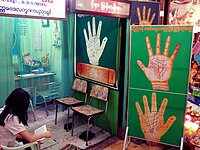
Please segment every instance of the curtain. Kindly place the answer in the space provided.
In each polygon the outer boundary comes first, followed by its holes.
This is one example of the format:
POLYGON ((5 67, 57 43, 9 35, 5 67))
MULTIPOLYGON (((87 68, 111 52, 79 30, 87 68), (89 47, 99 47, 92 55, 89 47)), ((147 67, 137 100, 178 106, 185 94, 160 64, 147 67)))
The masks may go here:
POLYGON ((74 77, 74 38, 75 20, 75 16, 74 14, 70 14, 68 15, 68 19, 67 21, 63 21, 62 24, 63 38, 62 42, 65 43, 64 45, 62 59, 63 60, 61 69, 62 75, 62 86, 64 90, 63 91, 65 96, 71 96, 72 94, 72 88, 71 88, 73 83, 74 77))
POLYGON ((11 91, 15 88, 13 68, 12 57, 12 49, 14 45, 13 39, 15 38, 14 33, 14 18, 4 17, 0 17, 0 62, 1 60, 0 65, 0 93, 1 91, 0 98, 0 106, 2 106, 4 104, 5 100, 11 91))

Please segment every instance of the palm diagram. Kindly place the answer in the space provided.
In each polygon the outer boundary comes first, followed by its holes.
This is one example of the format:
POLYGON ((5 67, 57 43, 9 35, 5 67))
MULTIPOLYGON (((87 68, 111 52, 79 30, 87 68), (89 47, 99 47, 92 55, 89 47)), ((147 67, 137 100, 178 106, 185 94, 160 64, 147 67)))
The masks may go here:
POLYGON ((139 66, 143 71, 148 79, 151 83, 152 85, 152 89, 157 90, 163 90, 168 91, 169 89, 168 81, 171 76, 173 65, 174 60, 180 48, 180 44, 177 44, 171 56, 172 57, 168 57, 168 53, 170 45, 170 41, 171 37, 169 36, 167 37, 165 46, 163 54, 161 54, 160 49, 160 44, 161 36, 158 32, 157 36, 156 47, 156 54, 154 55, 152 51, 152 47, 150 41, 150 39, 147 35, 146 38, 146 42, 149 58, 149 60, 148 67, 145 67, 143 63, 139 60, 137 60, 137 63, 139 66))
POLYGON ((92 20, 92 31, 91 28, 89 20, 87 23, 88 29, 88 34, 87 36, 86 29, 83 30, 86 43, 87 53, 89 60, 89 62, 93 65, 99 65, 99 60, 103 52, 106 45, 108 39, 106 38, 108 37, 104 37, 104 38, 101 44, 100 43, 100 36, 102 25, 102 21, 99 21, 98 26, 98 28, 96 32, 95 17, 93 17, 92 20))
POLYGON ((168 100, 167 98, 164 98, 161 105, 159 109, 159 111, 157 111, 157 104, 156 97, 156 93, 152 93, 152 101, 151 112, 148 103, 147 97, 144 94, 143 98, 144 110, 144 114, 142 111, 139 103, 137 102, 135 103, 136 107, 139 117, 140 125, 145 138, 149 140, 156 141, 160 141, 160 139, 169 129, 172 125, 176 119, 176 117, 174 116, 169 117, 165 124, 164 121, 164 115, 168 100))
POLYGON ((139 21, 139 25, 152 25, 154 19, 156 15, 155 12, 152 16, 150 20, 151 8, 148 9, 147 18, 146 15, 146 6, 143 6, 142 15, 142 19, 141 16, 140 9, 141 8, 137 7, 137 13, 139 21))

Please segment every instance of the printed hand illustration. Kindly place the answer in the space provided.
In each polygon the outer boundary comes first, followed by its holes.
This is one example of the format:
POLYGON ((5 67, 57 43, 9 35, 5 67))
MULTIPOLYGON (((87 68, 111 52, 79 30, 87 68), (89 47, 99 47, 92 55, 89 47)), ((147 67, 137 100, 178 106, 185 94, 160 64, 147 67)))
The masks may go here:
POLYGON ((152 85, 152 89, 157 90, 163 90, 168 91, 169 89, 168 81, 171 75, 172 71, 173 62, 177 54, 180 47, 180 44, 177 44, 171 56, 172 57, 168 57, 168 53, 170 44, 170 40, 171 38, 169 35, 167 38, 163 54, 160 54, 160 40, 161 38, 159 33, 157 34, 156 49, 156 53, 154 56, 153 54, 151 45, 150 40, 148 36, 146 36, 146 42, 149 58, 149 62, 148 67, 145 67, 143 63, 139 60, 137 60, 137 63, 141 69, 142 69, 146 76, 150 81, 152 85))
POLYGON ((91 32, 91 28, 89 20, 87 23, 88 29, 88 31, 89 39, 86 32, 86 29, 83 30, 86 43, 87 50, 87 54, 89 59, 89 62, 93 65, 99 65, 99 60, 103 52, 106 45, 108 39, 106 38, 108 37, 104 37, 104 38, 101 45, 100 44, 100 34, 102 26, 102 21, 99 21, 97 32, 96 33, 95 18, 94 16, 92 19, 92 30, 91 32))
POLYGON ((142 20, 141 17, 140 10, 138 6, 137 9, 137 13, 139 21, 139 25, 152 25, 152 23, 156 15, 155 12, 152 16, 150 21, 150 18, 151 8, 148 9, 147 18, 146 17, 146 6, 143 6, 142 20))
POLYGON ((139 103, 138 102, 134 103, 136 104, 136 108, 139 116, 140 124, 141 128, 145 138, 149 140, 158 141, 160 141, 160 139, 169 129, 172 125, 176 119, 176 117, 174 116, 169 117, 166 123, 164 123, 164 113, 168 102, 168 98, 164 98, 161 105, 159 109, 159 111, 157 111, 157 104, 156 97, 156 93, 152 93, 152 101, 151 112, 148 105, 147 97, 144 94, 143 98, 144 108, 144 114, 142 111, 139 103))

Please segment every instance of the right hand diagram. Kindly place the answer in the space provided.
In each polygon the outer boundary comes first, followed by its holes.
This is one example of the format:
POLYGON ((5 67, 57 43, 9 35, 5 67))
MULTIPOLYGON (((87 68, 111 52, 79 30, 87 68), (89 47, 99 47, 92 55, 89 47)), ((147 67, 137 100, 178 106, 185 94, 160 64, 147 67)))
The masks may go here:
POLYGON ((143 12, 142 10, 143 14, 142 12, 142 17, 141 19, 140 9, 141 8, 137 7, 137 13, 139 21, 139 25, 152 25, 154 19, 156 15, 155 12, 152 16, 150 21, 151 8, 148 9, 147 18, 146 17, 146 6, 143 6, 143 12))
POLYGON ((160 53, 160 42, 161 36, 158 32, 157 36, 156 47, 156 53, 154 56, 153 54, 149 36, 146 36, 146 42, 149 58, 149 62, 148 67, 145 67, 143 63, 139 60, 137 60, 137 63, 139 66, 143 71, 150 82, 151 82, 153 91, 154 90, 163 90, 168 91, 169 89, 168 81, 170 77, 172 72, 172 68, 174 60, 179 50, 180 46, 180 44, 177 44, 171 56, 172 57, 168 57, 168 53, 170 44, 170 40, 171 38, 169 35, 167 38, 163 54, 160 53))
POLYGON ((102 21, 99 21, 97 32, 96 33, 95 17, 93 17, 92 20, 92 30, 91 32, 91 28, 89 20, 87 23, 88 29, 88 34, 87 36, 86 29, 83 30, 86 43, 87 53, 89 60, 89 62, 93 65, 99 65, 99 60, 103 52, 106 45, 108 39, 106 38, 108 37, 104 37, 104 38, 101 44, 100 43, 100 36, 102 25, 102 21))
POLYGON ((145 138, 149 140, 156 141, 160 141, 160 139, 169 129, 172 125, 176 119, 176 117, 174 116, 169 117, 166 123, 164 123, 164 115, 168 100, 167 98, 164 98, 161 105, 159 109, 159 111, 157 111, 157 104, 156 97, 156 93, 152 93, 152 102, 151 111, 150 111, 147 99, 148 98, 144 95, 143 97, 144 111, 144 114, 142 111, 139 103, 137 102, 135 103, 136 107, 139 117, 140 125, 145 138))

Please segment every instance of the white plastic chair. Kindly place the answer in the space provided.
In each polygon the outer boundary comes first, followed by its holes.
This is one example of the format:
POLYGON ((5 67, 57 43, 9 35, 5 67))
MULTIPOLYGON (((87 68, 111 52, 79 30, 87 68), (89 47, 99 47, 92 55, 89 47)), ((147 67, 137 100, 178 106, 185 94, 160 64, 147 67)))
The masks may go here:
POLYGON ((3 145, 2 144, 0 149, 5 150, 24 150, 24 149, 29 147, 33 150, 39 150, 39 146, 37 142, 37 141, 34 142, 25 144, 21 146, 15 147, 8 147, 3 145))
MULTIPOLYGON (((33 109, 33 103, 31 99, 30 100, 30 104, 31 110, 33 114, 33 118, 35 122, 36 120, 34 107, 33 109)), ((26 91, 31 95, 31 87, 29 88, 22 88, 26 91)))
POLYGON ((46 85, 47 89, 47 90, 42 91, 38 91, 37 94, 42 97, 42 102, 40 102, 45 104, 45 109, 47 116, 49 115, 48 112, 47 106, 47 102, 48 102, 54 99, 60 98, 60 94, 61 94, 60 88, 61 82, 52 82, 50 83, 41 85, 42 88, 42 86, 45 87, 46 85))

